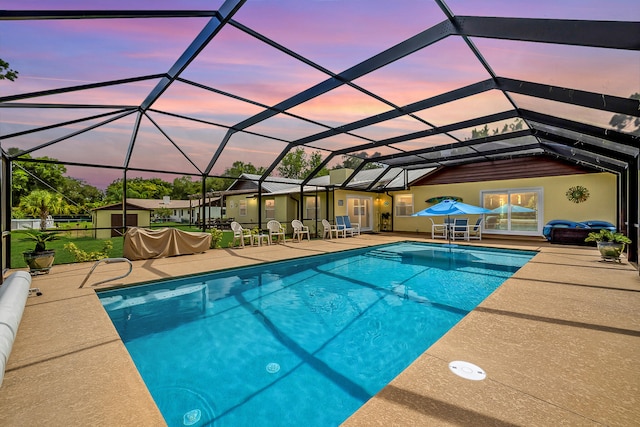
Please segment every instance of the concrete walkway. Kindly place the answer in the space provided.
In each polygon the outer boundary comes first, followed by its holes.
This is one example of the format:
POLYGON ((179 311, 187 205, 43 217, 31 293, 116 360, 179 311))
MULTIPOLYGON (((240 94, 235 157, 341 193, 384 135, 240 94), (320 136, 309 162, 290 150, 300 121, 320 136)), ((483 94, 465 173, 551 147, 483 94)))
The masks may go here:
MULTIPOLYGON (((540 250, 539 254, 511 278, 370 401, 345 422, 346 426, 464 425, 523 426, 592 425, 635 426, 640 418, 640 368, 636 360, 640 350, 640 277, 633 265, 600 262, 596 248, 548 245, 545 241, 485 240, 472 244, 540 250), (448 364, 458 359, 478 365, 488 374, 484 381, 468 381, 451 373, 448 364)), ((100 265, 84 289, 78 289, 93 263, 54 266, 49 275, 34 277, 32 287, 39 287, 44 295, 29 297, 0 392, 0 426, 126 426, 164 426, 164 421, 90 284, 125 272, 126 264, 100 265)), ((402 240, 428 240, 415 236, 380 234, 338 240, 291 243, 284 245, 215 250, 196 255, 134 262, 133 272, 127 278, 105 284, 101 288, 344 250, 402 240)))

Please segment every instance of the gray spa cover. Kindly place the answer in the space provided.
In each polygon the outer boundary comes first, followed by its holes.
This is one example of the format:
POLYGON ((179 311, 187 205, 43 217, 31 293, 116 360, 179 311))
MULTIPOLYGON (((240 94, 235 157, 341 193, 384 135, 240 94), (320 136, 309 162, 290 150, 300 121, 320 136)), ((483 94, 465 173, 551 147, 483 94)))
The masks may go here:
POLYGON ((166 228, 154 230, 135 227, 130 227, 124 235, 123 256, 131 260, 135 260, 166 257, 204 252, 209 248, 211 240, 211 234, 203 232, 188 232, 172 228, 166 228))

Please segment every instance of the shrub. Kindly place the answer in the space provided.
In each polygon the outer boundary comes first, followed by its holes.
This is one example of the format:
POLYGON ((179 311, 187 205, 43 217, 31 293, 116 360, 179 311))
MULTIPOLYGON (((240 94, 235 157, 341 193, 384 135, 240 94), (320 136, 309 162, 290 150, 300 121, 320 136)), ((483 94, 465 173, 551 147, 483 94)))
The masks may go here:
POLYGON ((100 251, 87 252, 80 249, 72 242, 68 243, 64 245, 64 249, 71 253, 74 257, 76 262, 80 262, 95 261, 109 257, 109 251, 113 248, 113 244, 110 240, 105 241, 103 249, 100 251))
POLYGON ((220 247, 220 242, 221 242, 223 238, 223 234, 222 230, 218 230, 217 228, 213 228, 210 230, 211 238, 210 249, 215 249, 220 247))

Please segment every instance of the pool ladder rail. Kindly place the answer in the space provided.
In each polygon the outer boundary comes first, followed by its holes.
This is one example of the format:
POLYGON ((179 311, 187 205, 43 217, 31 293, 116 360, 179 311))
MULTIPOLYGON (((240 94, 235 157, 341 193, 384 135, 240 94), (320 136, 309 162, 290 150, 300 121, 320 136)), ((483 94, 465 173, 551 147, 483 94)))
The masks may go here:
POLYGON ((115 277, 108 279, 102 280, 91 285, 94 287, 100 284, 127 277, 132 271, 133 266, 130 260, 126 258, 105 258, 97 261, 95 263, 79 287, 79 288, 83 288, 87 281, 98 265, 102 263, 109 264, 123 262, 127 262, 129 265, 129 270, 125 274, 115 277))

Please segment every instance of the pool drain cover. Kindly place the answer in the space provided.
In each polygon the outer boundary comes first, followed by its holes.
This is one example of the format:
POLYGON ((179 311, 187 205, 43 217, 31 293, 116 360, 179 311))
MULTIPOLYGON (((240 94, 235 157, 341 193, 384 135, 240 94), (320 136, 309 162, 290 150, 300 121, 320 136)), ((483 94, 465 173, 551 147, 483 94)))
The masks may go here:
POLYGON ((280 371, 280 365, 277 363, 273 362, 266 365, 266 371, 269 373, 274 374, 280 371))
POLYGON ((454 361, 449 363, 449 369, 455 374, 461 377, 466 379, 478 381, 486 379, 486 374, 484 370, 477 366, 471 363, 463 361, 454 361))
POLYGON ((198 409, 194 409, 184 414, 183 419, 183 424, 186 426, 190 426, 196 424, 201 418, 201 411, 198 409))

